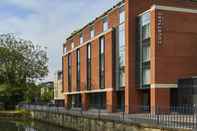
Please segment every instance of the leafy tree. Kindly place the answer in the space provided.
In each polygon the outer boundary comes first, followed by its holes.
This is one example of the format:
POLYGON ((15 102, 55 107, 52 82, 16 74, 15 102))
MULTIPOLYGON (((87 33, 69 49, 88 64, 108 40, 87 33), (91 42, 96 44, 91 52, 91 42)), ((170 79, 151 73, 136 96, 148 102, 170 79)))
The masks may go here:
POLYGON ((49 91, 44 91, 44 92, 41 96, 41 101, 44 102, 50 102, 53 98, 53 90, 47 90, 49 91))
POLYGON ((25 94, 24 98, 25 96, 25 102, 28 103, 36 103, 40 101, 41 101, 41 97, 40 90, 41 87, 38 85, 32 84, 31 86, 30 84, 25 93, 25 94))
POLYGON ((40 80, 48 74, 48 60, 46 51, 41 46, 35 45, 30 41, 19 38, 12 34, 4 34, 0 35, 0 101, 7 103, 15 104, 16 103, 24 99, 25 97, 25 93, 28 93, 28 87, 32 87, 37 80, 40 80))

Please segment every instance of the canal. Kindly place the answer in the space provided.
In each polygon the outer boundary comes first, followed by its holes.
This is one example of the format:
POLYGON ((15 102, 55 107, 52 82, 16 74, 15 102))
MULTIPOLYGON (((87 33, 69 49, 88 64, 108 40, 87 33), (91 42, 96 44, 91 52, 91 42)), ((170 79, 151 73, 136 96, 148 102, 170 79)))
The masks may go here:
POLYGON ((54 126, 50 124, 40 122, 36 121, 19 121, 7 119, 0 119, 0 131, 72 131, 74 130, 58 127, 59 126, 54 126))

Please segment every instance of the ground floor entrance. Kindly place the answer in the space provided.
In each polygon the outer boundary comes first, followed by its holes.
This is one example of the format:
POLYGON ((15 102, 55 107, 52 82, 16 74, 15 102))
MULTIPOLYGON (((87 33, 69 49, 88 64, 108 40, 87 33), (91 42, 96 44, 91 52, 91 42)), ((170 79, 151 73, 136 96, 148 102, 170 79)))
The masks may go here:
POLYGON ((81 98, 81 94, 74 94, 76 95, 72 95, 71 98, 71 108, 81 108, 82 104, 81 98))
POLYGON ((91 109, 106 109, 106 93, 104 92, 100 92, 102 93, 91 93, 87 94, 88 96, 88 108, 91 109))
POLYGON ((125 111, 125 91, 124 90, 122 91, 117 91, 116 95, 117 93, 117 103, 116 107, 113 108, 117 108, 118 113, 120 110, 120 112, 125 111))
POLYGON ((138 105, 135 106, 139 106, 138 107, 141 113, 142 112, 150 112, 150 107, 151 109, 150 104, 150 89, 144 89, 146 90, 142 90, 141 93, 142 94, 141 97, 141 103, 142 104, 138 105))

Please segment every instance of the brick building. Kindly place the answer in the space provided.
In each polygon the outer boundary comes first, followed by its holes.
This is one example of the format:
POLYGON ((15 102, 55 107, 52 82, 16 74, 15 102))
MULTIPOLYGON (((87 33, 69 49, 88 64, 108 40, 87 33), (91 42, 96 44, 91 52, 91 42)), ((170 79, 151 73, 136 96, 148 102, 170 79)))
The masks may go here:
POLYGON ((73 33, 67 39, 63 46, 64 50, 63 61, 63 80, 65 100, 65 106, 72 108, 82 108, 86 110, 93 108, 103 108, 110 112, 124 110, 128 113, 139 112, 139 106, 150 107, 153 112, 157 106, 163 106, 168 107, 176 104, 177 80, 184 77, 189 77, 197 75, 197 26, 197 3, 190 0, 147 0, 143 1, 137 0, 126 0, 119 3, 109 10, 79 30, 73 33))

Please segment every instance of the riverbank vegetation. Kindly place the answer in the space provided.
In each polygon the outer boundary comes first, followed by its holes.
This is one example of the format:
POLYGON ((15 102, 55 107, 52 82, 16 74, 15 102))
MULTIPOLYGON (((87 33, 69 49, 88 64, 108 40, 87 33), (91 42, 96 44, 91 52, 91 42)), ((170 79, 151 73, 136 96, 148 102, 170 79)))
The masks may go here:
POLYGON ((0 35, 0 105, 5 107, 3 108, 8 109, 12 109, 16 106, 15 105, 21 102, 26 102, 26 103, 35 101, 39 99, 41 99, 40 96, 40 86, 41 85, 37 84, 39 79, 40 80, 48 74, 48 59, 46 50, 47 49, 40 46, 33 44, 31 41, 22 39, 13 34, 4 34, 0 35))

